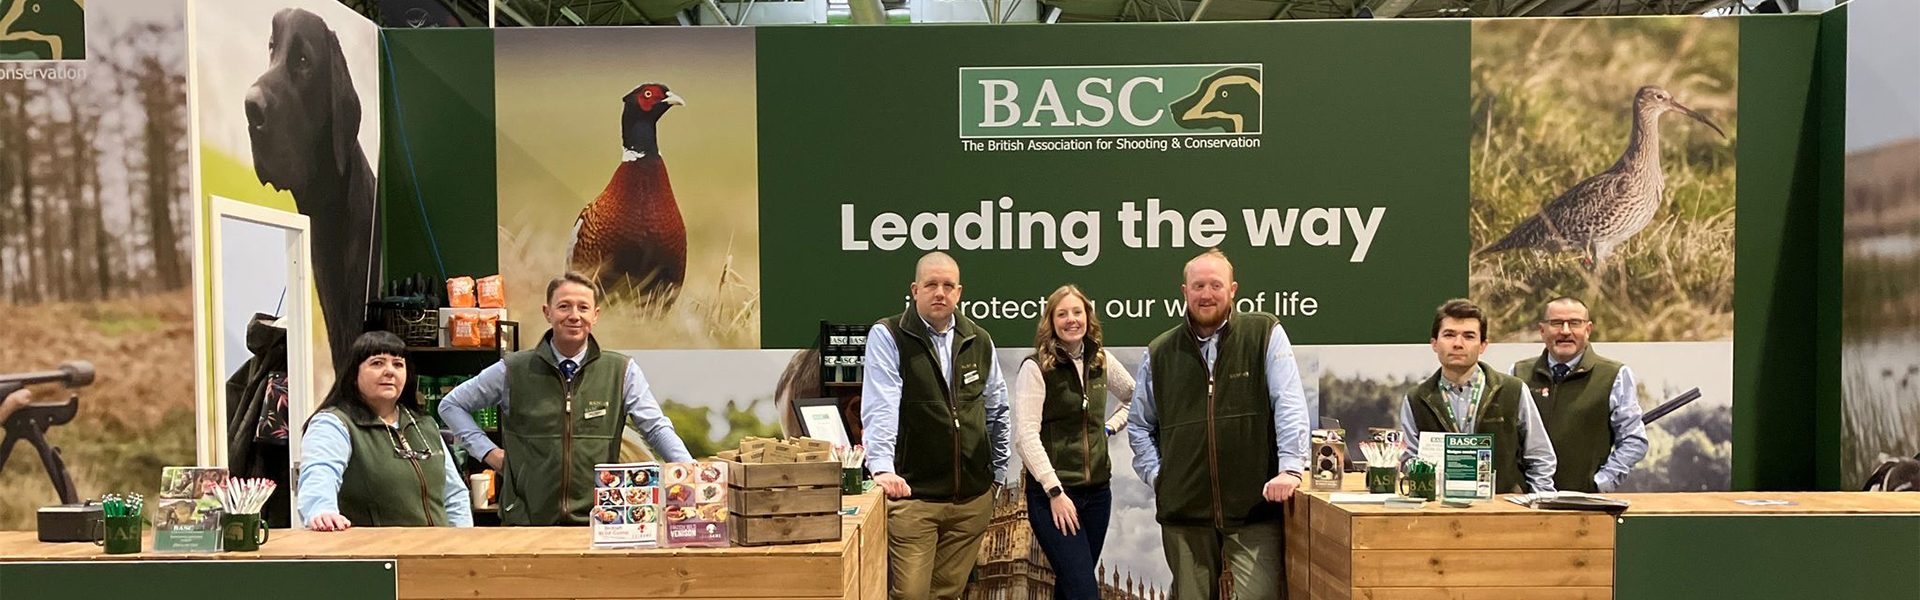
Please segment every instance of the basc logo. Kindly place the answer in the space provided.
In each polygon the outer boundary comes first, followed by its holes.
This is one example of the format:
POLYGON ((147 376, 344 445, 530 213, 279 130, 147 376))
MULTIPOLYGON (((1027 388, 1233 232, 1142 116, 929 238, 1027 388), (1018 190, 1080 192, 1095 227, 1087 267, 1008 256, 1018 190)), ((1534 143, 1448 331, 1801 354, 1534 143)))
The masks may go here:
POLYGON ((0 0, 0 61, 55 61, 84 59, 86 50, 84 0, 0 0))
POLYGON ((1264 108, 1262 88, 1263 65, 1254 63, 1109 66, 963 67, 959 69, 960 117, 959 130, 961 139, 986 138, 1169 136, 1259 136, 1264 108))

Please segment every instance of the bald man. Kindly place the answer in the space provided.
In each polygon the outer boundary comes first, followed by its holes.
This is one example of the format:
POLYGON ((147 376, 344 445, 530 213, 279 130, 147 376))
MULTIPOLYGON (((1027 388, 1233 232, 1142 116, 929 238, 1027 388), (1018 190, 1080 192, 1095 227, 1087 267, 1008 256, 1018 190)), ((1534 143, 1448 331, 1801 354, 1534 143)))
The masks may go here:
POLYGON ((879 320, 867 335, 861 409, 868 468, 888 497, 889 595, 893 600, 933 598, 959 600, 976 561, 980 540, 990 521, 994 494, 1009 462, 1010 438, 1006 386, 996 366, 994 345, 988 333, 955 311, 962 291, 958 264, 949 256, 935 251, 919 259, 910 288, 913 309, 879 320))
POLYGON ((1235 598, 1278 598, 1282 531, 1280 503, 1290 498, 1301 483, 1308 453, 1310 413, 1290 341, 1274 314, 1233 311, 1237 286, 1229 259, 1215 248, 1188 261, 1183 273, 1182 292, 1187 304, 1186 319, 1152 341, 1140 364, 1127 431, 1137 474, 1154 492, 1164 551, 1173 575, 1173 598, 1190 599, 1219 598, 1221 568, 1231 569, 1235 598))

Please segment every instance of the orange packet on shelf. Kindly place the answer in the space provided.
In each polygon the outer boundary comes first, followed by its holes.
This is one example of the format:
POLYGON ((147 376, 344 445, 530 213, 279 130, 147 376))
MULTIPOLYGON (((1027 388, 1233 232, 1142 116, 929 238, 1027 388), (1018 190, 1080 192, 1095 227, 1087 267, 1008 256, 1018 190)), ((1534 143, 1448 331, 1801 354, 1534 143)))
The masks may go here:
POLYGON ((497 346, 498 315, 483 315, 476 318, 475 334, 476 346, 483 347, 493 347, 497 346))
POLYGON ((503 281, 500 275, 496 274, 475 280, 477 295, 477 306, 483 308, 505 308, 505 303, 503 285, 503 281))
POLYGON ((462 276, 453 278, 447 279, 448 306, 454 308, 472 308, 476 306, 475 287, 475 281, 470 277, 462 276))
POLYGON ((449 321, 449 331, 450 345, 454 347, 475 347, 480 346, 479 339, 479 320, 477 315, 469 314, 458 314, 451 317, 449 321))

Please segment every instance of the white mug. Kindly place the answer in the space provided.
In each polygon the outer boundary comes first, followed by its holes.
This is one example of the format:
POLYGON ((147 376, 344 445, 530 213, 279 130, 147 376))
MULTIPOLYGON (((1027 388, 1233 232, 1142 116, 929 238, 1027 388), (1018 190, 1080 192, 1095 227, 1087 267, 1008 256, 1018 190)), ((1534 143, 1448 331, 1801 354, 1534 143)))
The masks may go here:
POLYGON ((470 489, 472 506, 476 508, 488 508, 492 506, 486 501, 491 494, 491 487, 492 477, 487 473, 470 475, 470 489))

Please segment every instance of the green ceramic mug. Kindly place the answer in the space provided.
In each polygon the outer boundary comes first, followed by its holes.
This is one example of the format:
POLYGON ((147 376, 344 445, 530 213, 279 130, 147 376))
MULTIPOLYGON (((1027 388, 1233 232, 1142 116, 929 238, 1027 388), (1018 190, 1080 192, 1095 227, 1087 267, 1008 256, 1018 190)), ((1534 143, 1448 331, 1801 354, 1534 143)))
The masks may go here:
POLYGON ((853 468, 844 468, 841 489, 843 495, 859 495, 865 492, 863 482, 863 470, 859 467, 853 468))
POLYGON ((267 542, 269 537, 269 531, 258 514, 225 514, 220 519, 222 534, 223 549, 227 551, 254 551, 267 542))
POLYGON ((1411 498, 1418 498, 1430 501, 1436 499, 1434 475, 1433 471, 1427 470, 1410 469, 1408 473, 1399 482, 1397 487, 1400 495, 1411 498))
POLYGON ((1368 492, 1374 494, 1395 493, 1398 476, 1398 469, 1390 467, 1369 467, 1366 471, 1366 481, 1368 492))
POLYGON ((100 539, 95 540, 96 545, 103 546, 106 554, 131 554, 141 552, 144 521, 141 516, 113 516, 96 522, 101 531, 100 539))

